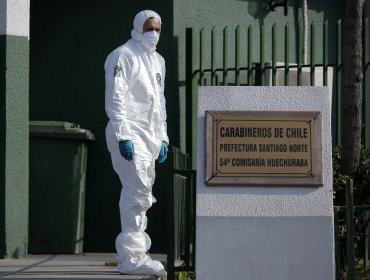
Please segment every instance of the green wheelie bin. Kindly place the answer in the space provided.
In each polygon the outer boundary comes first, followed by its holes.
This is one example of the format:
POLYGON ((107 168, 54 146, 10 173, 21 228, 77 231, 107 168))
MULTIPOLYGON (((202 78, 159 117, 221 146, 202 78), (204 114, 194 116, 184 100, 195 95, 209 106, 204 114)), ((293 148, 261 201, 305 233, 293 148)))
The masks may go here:
POLYGON ((50 121, 30 121, 30 167, 29 240, 29 253, 81 253, 83 249, 84 229, 85 188, 88 147, 89 142, 95 140, 94 134, 74 123, 50 121))

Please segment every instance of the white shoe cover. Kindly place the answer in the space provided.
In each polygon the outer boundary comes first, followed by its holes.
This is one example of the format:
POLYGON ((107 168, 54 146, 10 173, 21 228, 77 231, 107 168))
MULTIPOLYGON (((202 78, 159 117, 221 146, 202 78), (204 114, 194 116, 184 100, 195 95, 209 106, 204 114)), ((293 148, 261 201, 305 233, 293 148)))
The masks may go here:
POLYGON ((148 256, 146 256, 148 260, 138 267, 134 269, 130 270, 125 269, 123 264, 119 263, 117 267, 119 272, 122 274, 137 275, 152 275, 159 276, 163 277, 163 276, 167 277, 167 273, 163 266, 161 262, 154 260, 153 260, 148 256))

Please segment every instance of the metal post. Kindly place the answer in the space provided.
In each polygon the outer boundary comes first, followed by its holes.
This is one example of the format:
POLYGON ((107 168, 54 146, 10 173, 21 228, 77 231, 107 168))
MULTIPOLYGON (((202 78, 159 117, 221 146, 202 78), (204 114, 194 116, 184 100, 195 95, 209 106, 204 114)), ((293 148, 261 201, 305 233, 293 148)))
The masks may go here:
POLYGON ((336 111, 337 109, 337 124, 336 122, 337 136, 337 145, 341 146, 342 132, 342 36, 342 26, 341 21, 340 19, 337 23, 337 56, 336 60, 337 78, 337 84, 336 88, 337 92, 336 99, 337 97, 336 111))
MULTIPOLYGON (((197 75, 194 75, 192 81, 192 87, 191 110, 188 111, 190 111, 192 115, 191 122, 192 138, 192 142, 191 147, 192 145, 191 156, 190 154, 191 161, 188 163, 191 164, 191 168, 196 168, 196 158, 197 136, 197 101, 198 79, 197 75)), ((193 45, 192 49, 195 50, 198 45, 196 41, 197 40, 193 40, 193 45)), ((193 51, 193 66, 195 65, 196 57, 193 51)), ((194 68, 193 71, 194 73, 194 68)))
POLYGON ((223 85, 226 86, 227 86, 228 82, 228 78, 227 63, 228 43, 228 31, 226 26, 223 31, 223 85))
POLYGON ((297 59, 298 65, 297 74, 297 86, 301 86, 302 82, 302 52, 301 54, 302 46, 302 42, 301 35, 302 25, 300 22, 298 25, 298 52, 297 59))
POLYGON ((192 102, 192 86, 193 76, 193 32, 192 28, 186 28, 186 132, 185 130, 186 136, 186 153, 191 154, 192 150, 192 130, 191 126, 192 120, 191 106, 192 102))
POLYGON ((194 269, 195 272, 195 264, 196 258, 195 260, 196 252, 196 208, 196 175, 196 170, 192 170, 192 187, 191 191, 192 203, 192 211, 193 231, 193 237, 192 235, 193 243, 192 262, 192 266, 194 269))
POLYGON ((312 22, 311 27, 311 53, 310 57, 311 61, 310 61, 311 66, 311 70, 310 85, 313 86, 315 85, 315 26, 314 22, 312 22))
POLYGON ((275 86, 276 86, 276 47, 277 49, 276 42, 276 24, 273 24, 272 29, 272 67, 271 71, 272 75, 272 85, 275 86))
POLYGON ((335 250, 335 270, 336 276, 335 274, 335 279, 338 280, 340 279, 340 262, 339 237, 339 226, 338 222, 339 218, 339 207, 334 207, 334 232, 335 250))
MULTIPOLYGON (((364 251, 364 269, 366 270, 368 265, 369 257, 368 250, 369 252, 369 244, 368 240, 369 226, 367 226, 365 230, 364 237, 364 247, 363 245, 364 251)), ((369 217, 369 213, 366 209, 364 216, 364 220, 366 223, 369 217)))
POLYGON ((347 253, 348 275, 348 279, 351 280, 355 280, 355 248, 354 244, 355 240, 354 235, 354 213, 353 190, 353 181, 352 179, 347 182, 346 187, 346 214, 347 236, 347 253))
POLYGON ((284 62, 285 70, 285 86, 288 86, 289 84, 289 40, 290 42, 289 33, 289 24, 287 23, 285 27, 285 64, 284 62))
POLYGON ((187 267, 190 267, 191 258, 190 255, 190 236, 192 228, 191 227, 191 219, 190 215, 191 211, 191 183, 192 177, 191 179, 191 174, 186 174, 185 198, 185 237, 184 235, 185 241, 185 245, 184 260, 187 267))
POLYGON ((323 33, 323 85, 326 86, 327 86, 327 77, 328 59, 328 22, 327 20, 324 24, 323 33))
POLYGON ((191 160, 189 161, 192 166, 195 166, 196 156, 195 158, 196 148, 196 131, 197 127, 196 123, 197 107, 196 101, 197 101, 196 95, 196 91, 198 84, 198 76, 193 70, 196 63, 196 56, 194 52, 196 42, 194 37, 192 28, 186 28, 186 153, 190 156, 191 160))
POLYGON ((263 23, 260 27, 260 74, 261 86, 264 86, 265 84, 265 62, 264 45, 264 32, 265 34, 264 29, 265 29, 263 23))
POLYGON ((363 87, 364 119, 363 118, 364 126, 364 144, 365 150, 367 150, 369 146, 369 124, 370 126, 369 117, 369 106, 368 101, 369 103, 368 88, 368 50, 369 46, 368 41, 368 18, 364 18, 363 39, 363 87))
POLYGON ((217 85, 215 79, 215 59, 216 55, 215 50, 216 46, 215 33, 215 27, 214 27, 211 32, 211 84, 212 86, 217 85))
POLYGON ((203 83, 204 72, 203 67, 203 28, 202 28, 199 33, 199 85, 205 85, 205 83, 203 83))
POLYGON ((238 87, 240 84, 240 70, 239 72, 240 64, 240 29, 238 25, 235 30, 235 83, 238 87))
POLYGON ((169 280, 174 280, 174 261, 175 257, 174 254, 175 250, 174 245, 175 241, 174 222, 174 192, 172 168, 174 164, 173 147, 171 146, 168 153, 168 157, 165 163, 165 167, 167 170, 167 191, 166 189, 167 197, 167 209, 166 213, 167 219, 167 275, 169 280))
POLYGON ((251 86, 252 86, 252 81, 253 83, 252 77, 253 79, 252 73, 253 75, 252 66, 252 28, 251 24, 248 28, 248 48, 247 52, 248 62, 248 85, 251 86))

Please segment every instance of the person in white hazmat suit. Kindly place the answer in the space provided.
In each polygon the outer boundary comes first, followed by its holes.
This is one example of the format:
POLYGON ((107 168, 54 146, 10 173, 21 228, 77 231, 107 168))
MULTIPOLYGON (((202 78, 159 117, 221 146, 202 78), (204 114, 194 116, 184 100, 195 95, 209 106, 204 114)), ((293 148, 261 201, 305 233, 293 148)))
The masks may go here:
POLYGON ((119 176, 122 186, 119 204, 121 224, 121 232, 116 239, 118 271, 123 274, 137 274, 165 276, 168 275, 160 261, 152 260, 147 252, 151 245, 151 240, 145 231, 147 224, 146 212, 156 200, 151 193, 155 178, 155 159, 162 163, 167 157, 167 146, 169 142, 167 134, 166 115, 164 91, 165 67, 165 61, 155 50, 160 35, 161 19, 157 12, 146 10, 137 14, 134 20, 134 28, 131 33, 132 38, 109 54, 104 65, 106 86, 105 97, 105 107, 109 120, 106 129, 107 146, 111 156, 113 168, 119 176))

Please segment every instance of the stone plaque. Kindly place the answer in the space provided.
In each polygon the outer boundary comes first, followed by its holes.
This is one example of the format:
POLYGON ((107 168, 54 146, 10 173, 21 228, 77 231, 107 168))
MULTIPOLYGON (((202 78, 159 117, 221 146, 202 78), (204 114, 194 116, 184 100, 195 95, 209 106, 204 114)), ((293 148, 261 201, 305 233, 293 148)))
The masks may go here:
POLYGON ((322 122, 320 112, 255 112, 233 111, 206 111, 206 173, 206 185, 280 185, 303 186, 322 186, 322 122))

